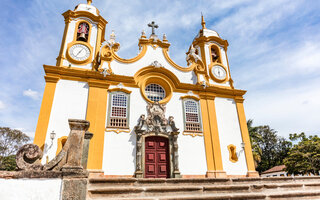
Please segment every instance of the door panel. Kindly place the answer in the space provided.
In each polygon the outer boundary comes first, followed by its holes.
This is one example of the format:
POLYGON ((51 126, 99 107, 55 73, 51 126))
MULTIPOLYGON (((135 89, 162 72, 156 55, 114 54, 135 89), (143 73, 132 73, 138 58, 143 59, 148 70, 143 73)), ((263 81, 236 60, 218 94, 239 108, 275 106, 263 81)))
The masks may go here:
POLYGON ((152 137, 147 137, 145 143, 145 177, 148 178, 169 178, 170 176, 169 154, 169 143, 167 138, 155 136, 150 136, 152 137))

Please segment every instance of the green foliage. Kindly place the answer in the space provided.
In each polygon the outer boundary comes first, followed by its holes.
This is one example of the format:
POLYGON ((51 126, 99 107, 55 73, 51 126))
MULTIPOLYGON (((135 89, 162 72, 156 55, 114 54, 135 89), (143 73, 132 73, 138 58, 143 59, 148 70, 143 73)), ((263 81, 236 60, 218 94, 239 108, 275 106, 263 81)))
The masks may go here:
POLYGON ((290 134, 290 139, 294 141, 299 140, 298 144, 294 145, 292 149, 289 151, 288 156, 284 159, 284 163, 286 166, 286 171, 291 174, 306 174, 310 173, 314 174, 319 175, 320 165, 320 138, 317 136, 312 136, 306 137, 304 133, 298 134, 294 133, 296 134, 290 134))
POLYGON ((2 170, 9 171, 13 171, 15 170, 17 166, 16 167, 15 155, 10 155, 12 156, 8 156, 1 159, 0 157, 1 161, 2 159, 1 167, 0 169, 2 170))
POLYGON ((249 131, 250 140, 252 148, 254 163, 255 163, 255 167, 256 169, 258 165, 261 161, 261 156, 262 152, 260 147, 258 143, 262 138, 261 137, 258 133, 257 131, 258 127, 254 127, 252 126, 253 122, 252 118, 247 121, 248 132, 249 131))
POLYGON ((24 133, 19 130, 11 129, 7 127, 0 127, 0 170, 14 170, 16 167, 15 159, 15 155, 19 148, 31 139, 24 133))
POLYGON ((253 154, 256 166, 256 170, 260 173, 278 165, 282 165, 284 159, 287 155, 290 149, 291 149, 292 143, 284 138, 278 136, 276 131, 272 129, 267 125, 254 127, 252 125, 253 120, 248 120, 247 124, 252 146, 253 154))

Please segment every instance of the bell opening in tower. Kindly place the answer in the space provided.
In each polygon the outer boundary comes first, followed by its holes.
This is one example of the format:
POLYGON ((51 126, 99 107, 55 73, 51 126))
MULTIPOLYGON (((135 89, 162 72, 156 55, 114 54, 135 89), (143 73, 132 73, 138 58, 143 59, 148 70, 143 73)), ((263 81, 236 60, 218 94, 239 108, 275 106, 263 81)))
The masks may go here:
POLYGON ((88 41, 89 27, 89 25, 87 23, 83 22, 84 23, 80 23, 78 27, 77 34, 77 41, 81 41, 86 42, 88 41))

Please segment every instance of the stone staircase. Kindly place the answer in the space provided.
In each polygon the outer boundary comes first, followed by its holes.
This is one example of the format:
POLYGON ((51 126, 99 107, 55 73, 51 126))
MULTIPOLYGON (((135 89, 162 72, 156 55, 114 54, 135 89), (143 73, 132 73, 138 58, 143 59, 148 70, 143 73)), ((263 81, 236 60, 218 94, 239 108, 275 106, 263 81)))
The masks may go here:
POLYGON ((125 178, 90 177, 89 180, 87 198, 89 200, 116 199, 119 200, 202 200, 221 199, 225 200, 230 199, 253 199, 278 200, 291 199, 295 200, 310 199, 320 199, 320 177, 282 177, 260 178, 228 178, 174 179, 147 179, 125 178))

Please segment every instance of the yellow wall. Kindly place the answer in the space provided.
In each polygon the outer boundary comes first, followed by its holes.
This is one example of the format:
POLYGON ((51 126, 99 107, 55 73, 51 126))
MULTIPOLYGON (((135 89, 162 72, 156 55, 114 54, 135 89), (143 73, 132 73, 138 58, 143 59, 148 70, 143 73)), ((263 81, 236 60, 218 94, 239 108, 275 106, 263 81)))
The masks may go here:
POLYGON ((207 166, 207 170, 208 170, 207 174, 209 177, 211 172, 212 173, 214 172, 216 168, 215 168, 213 152, 211 136, 210 123, 209 119, 209 115, 207 111, 207 100, 205 99, 201 99, 200 101, 202 117, 203 129, 204 140, 205 144, 206 156, 207 166))
POLYGON ((243 99, 235 99, 236 103, 237 110, 239 121, 242 137, 242 139, 245 144, 245 153, 248 172, 247 176, 255 177, 259 177, 259 175, 255 170, 254 162, 252 153, 252 149, 250 139, 248 130, 246 120, 243 103, 243 99))
POLYGON ((89 81, 89 92, 87 110, 86 120, 90 122, 89 132, 93 133, 93 137, 90 142, 89 150, 88 165, 88 169, 102 169, 103 155, 104 140, 105 128, 106 117, 107 101, 108 92, 107 92, 109 85, 104 83, 89 81))
POLYGON ((216 112, 214 98, 213 96, 200 95, 200 100, 202 116, 204 136, 206 152, 207 164, 208 171, 207 172, 207 176, 210 177, 226 177, 226 173, 223 170, 222 157, 221 155, 220 142, 217 123, 216 112))
POLYGON ((56 87, 56 85, 59 79, 58 77, 49 76, 45 76, 46 84, 44 91, 42 102, 41 106, 37 125, 35 134, 34 143, 43 149, 43 146, 45 142, 47 130, 49 122, 54 96, 56 87))

